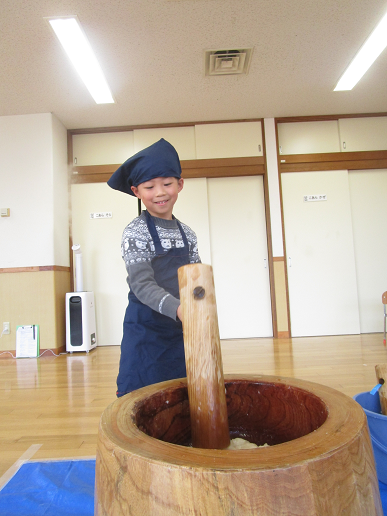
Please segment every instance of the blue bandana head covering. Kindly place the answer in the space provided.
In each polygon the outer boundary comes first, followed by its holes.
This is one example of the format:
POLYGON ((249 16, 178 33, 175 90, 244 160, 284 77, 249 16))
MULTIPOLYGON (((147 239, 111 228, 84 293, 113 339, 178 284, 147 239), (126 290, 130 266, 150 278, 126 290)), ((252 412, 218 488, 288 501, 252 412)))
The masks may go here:
POLYGON ((134 194, 131 189, 132 185, 136 187, 140 184, 158 177, 172 177, 181 178, 181 167, 178 154, 174 147, 164 139, 160 139, 159 141, 144 149, 134 155, 124 162, 113 174, 108 181, 107 184, 112 188, 134 196, 134 194))

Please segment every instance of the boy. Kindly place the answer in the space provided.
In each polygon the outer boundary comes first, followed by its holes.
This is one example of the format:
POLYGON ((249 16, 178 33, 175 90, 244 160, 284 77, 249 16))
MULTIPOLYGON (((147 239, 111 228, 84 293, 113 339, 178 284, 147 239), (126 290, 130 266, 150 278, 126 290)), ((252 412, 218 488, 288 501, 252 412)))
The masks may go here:
POLYGON ((117 379, 117 397, 121 396, 141 387, 163 381, 186 376, 183 335, 182 330, 177 269, 186 264, 200 262, 198 252, 196 235, 189 227, 181 223, 172 215, 173 207, 184 184, 178 154, 171 144, 162 139, 131 157, 112 175, 108 182, 110 187, 137 197, 142 201, 146 209, 125 228, 122 238, 121 251, 128 272, 129 296, 129 303, 125 314, 119 371, 117 379))

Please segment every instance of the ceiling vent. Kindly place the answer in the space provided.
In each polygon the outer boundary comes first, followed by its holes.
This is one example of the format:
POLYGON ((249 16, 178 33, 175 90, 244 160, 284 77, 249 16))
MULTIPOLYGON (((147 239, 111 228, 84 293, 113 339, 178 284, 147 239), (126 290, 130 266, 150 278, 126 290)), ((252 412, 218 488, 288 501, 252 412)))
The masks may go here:
POLYGON ((228 50, 209 50, 205 51, 205 75, 232 75, 247 74, 249 69, 253 48, 244 48, 246 49, 228 50))

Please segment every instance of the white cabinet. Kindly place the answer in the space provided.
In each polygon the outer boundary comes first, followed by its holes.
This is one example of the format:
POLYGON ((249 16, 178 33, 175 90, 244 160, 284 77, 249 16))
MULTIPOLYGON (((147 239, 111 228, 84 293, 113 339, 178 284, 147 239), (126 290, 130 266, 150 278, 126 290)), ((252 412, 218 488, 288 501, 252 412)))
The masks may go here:
POLYGON ((135 153, 151 145, 162 138, 166 140, 174 146, 179 155, 180 160, 191 160, 196 158, 195 143, 195 130, 193 126, 189 126, 185 127, 155 128, 134 130, 134 153, 135 153))
POLYGON ((347 118, 339 120, 340 139, 341 149, 344 152, 367 151, 387 150, 387 117, 365 117, 363 118, 347 118))
POLYGON ((133 131, 128 131, 124 132, 97 133, 89 134, 77 134, 73 135, 73 162, 75 166, 84 166, 114 164, 121 164, 129 157, 134 154, 134 146, 133 131))
POLYGON ((338 120, 313 121, 280 123, 278 125, 278 137, 280 154, 286 155, 343 152, 370 151, 387 150, 387 117, 363 117, 361 118, 346 118, 338 120))
POLYGON ((261 121, 255 122, 240 122, 232 123, 202 124, 195 126, 196 149, 197 159, 228 158, 242 157, 263 156, 262 132, 261 121))
POLYGON ((114 164, 120 164, 137 152, 149 146, 162 138, 170 142, 177 150, 180 160, 246 157, 257 156, 263 156, 262 126, 260 121, 245 122, 210 124, 203 124, 195 126, 147 128, 130 131, 83 134, 74 134, 72 138, 74 165, 83 166, 114 164))
POLYGON ((340 141, 339 134, 338 123, 335 119, 334 121, 320 121, 300 122, 278 123, 278 137, 280 153, 284 155, 340 152, 340 141))
POLYGON ((196 158, 195 141, 195 130, 193 126, 185 127, 155 128, 118 132, 95 133, 89 134, 77 134, 73 135, 73 151, 74 165, 83 166, 114 164, 120 164, 127 160, 130 156, 154 143, 162 138, 170 142, 176 149, 181 160, 190 160, 196 158))

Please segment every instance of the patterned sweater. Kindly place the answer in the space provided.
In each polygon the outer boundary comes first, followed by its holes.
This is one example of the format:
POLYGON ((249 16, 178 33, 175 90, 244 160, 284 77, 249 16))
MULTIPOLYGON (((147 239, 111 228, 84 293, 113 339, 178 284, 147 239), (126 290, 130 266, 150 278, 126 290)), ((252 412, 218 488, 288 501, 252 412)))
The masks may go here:
MULTIPOLYGON (((140 216, 136 218, 124 229, 121 244, 121 253, 124 260, 128 274, 127 281, 131 290, 142 303, 163 314, 176 320, 176 311, 181 302, 158 285, 155 280, 151 260, 156 256, 155 247, 147 226, 145 211, 140 216)), ((166 249, 184 247, 184 243, 175 219, 169 220, 153 217, 162 247, 166 249)), ((189 255, 190 263, 200 263, 196 234, 186 225, 181 223, 189 244, 189 255)))

